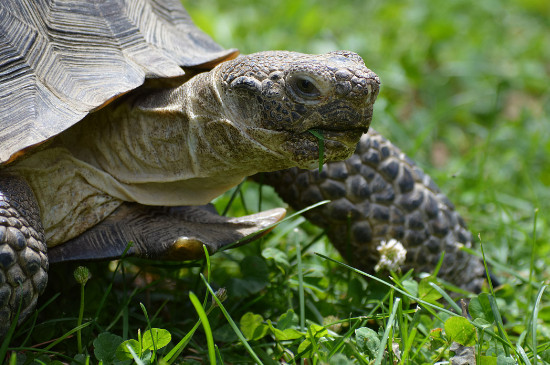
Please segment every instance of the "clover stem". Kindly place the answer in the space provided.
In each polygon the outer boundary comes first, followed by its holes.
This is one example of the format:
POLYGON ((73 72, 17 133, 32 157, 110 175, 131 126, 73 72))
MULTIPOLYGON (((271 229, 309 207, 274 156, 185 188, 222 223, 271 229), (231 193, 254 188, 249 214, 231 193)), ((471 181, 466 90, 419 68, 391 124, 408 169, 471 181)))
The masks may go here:
MULTIPOLYGON (((80 304, 79 315, 77 325, 79 327, 82 325, 84 309, 85 299, 85 286, 87 282, 91 277, 90 270, 86 267, 80 266, 75 269, 73 276, 74 275, 75 280, 80 284, 81 289, 80 294, 80 304)), ((77 345, 79 353, 83 353, 82 344, 82 338, 81 329, 78 329, 77 334, 77 345)))
MULTIPOLYGON (((84 287, 85 289, 85 284, 81 284, 80 307, 78 320, 77 325, 78 326, 82 325, 83 317, 85 292, 84 287)), ((80 328, 77 333, 78 352, 82 354, 82 336, 80 328)))

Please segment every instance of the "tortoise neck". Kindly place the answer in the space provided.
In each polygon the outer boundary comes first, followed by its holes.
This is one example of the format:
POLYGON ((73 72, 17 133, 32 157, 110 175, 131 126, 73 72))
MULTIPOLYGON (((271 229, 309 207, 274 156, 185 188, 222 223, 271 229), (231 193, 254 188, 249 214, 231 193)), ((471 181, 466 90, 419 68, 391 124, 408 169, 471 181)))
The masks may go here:
POLYGON ((131 98, 115 107, 100 111, 91 115, 74 129, 60 136, 58 144, 69 150, 75 158, 99 171, 97 174, 86 172, 89 183, 118 199, 152 205, 195 205, 204 204, 239 183, 243 178, 264 168, 266 159, 266 149, 250 137, 239 123, 234 123, 227 118, 218 93, 214 73, 203 73, 198 75, 176 88, 159 90, 131 98))

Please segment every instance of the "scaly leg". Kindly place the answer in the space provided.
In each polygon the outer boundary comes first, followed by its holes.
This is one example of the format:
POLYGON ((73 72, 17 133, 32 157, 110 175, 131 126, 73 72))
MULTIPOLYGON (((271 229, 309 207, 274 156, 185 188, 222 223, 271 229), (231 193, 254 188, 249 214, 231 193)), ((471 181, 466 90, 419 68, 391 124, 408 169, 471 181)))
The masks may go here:
POLYGON ((401 242, 407 251, 403 270, 413 268, 418 272, 432 272, 444 250, 445 256, 439 276, 461 287, 475 291, 479 290, 484 279, 484 269, 480 260, 460 250, 460 245, 472 247, 472 237, 463 220, 455 210, 453 205, 429 177, 393 144, 371 129, 368 134, 363 135, 354 154, 346 161, 326 163, 321 173, 316 170, 308 171, 295 168, 264 175, 263 182, 274 187, 281 197, 297 211, 325 199, 332 200, 329 204, 310 210, 304 214, 307 219, 326 230, 329 238, 342 255, 352 265, 371 273, 381 257, 376 247, 383 241, 394 239, 401 242))
POLYGON ((21 321, 34 310, 38 297, 45 289, 47 281, 48 260, 39 210, 33 192, 24 180, 13 175, 0 174, 0 337, 4 335, 15 317, 21 304, 19 317, 21 321))

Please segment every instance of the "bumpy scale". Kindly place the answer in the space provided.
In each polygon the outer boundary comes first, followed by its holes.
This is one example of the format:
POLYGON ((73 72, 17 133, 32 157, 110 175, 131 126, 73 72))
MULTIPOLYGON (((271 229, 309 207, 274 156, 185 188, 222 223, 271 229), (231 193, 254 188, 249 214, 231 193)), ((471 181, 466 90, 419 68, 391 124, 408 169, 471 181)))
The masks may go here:
POLYGON ((20 318, 24 318, 33 312, 39 294, 46 288, 47 280, 48 260, 46 254, 46 247, 38 209, 33 193, 21 179, 15 176, 3 176, 0 180, 0 325, 1 333, 5 330, 18 310, 20 318))

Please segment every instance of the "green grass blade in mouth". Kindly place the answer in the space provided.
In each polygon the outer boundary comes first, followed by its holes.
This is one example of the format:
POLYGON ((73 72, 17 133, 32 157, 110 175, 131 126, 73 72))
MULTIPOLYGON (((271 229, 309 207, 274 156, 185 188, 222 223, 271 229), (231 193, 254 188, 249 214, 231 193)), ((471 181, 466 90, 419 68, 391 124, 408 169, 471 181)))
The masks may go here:
POLYGON ((319 173, 320 171, 321 173, 324 162, 324 137, 322 133, 322 131, 318 130, 311 129, 309 130, 308 130, 313 136, 317 138, 318 142, 319 150, 319 173))

